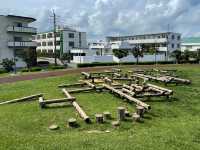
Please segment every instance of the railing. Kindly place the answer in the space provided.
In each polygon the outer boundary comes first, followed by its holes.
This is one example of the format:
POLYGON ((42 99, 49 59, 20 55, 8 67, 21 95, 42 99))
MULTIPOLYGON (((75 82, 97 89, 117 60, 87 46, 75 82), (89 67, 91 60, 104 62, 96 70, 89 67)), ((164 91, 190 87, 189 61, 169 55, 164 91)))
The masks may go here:
POLYGON ((16 32, 29 33, 36 34, 37 33, 37 29, 32 27, 20 27, 12 26, 8 26, 7 29, 8 32, 16 32))
POLYGON ((8 42, 8 47, 37 47, 37 43, 36 42, 28 41, 23 41, 21 42, 8 42))

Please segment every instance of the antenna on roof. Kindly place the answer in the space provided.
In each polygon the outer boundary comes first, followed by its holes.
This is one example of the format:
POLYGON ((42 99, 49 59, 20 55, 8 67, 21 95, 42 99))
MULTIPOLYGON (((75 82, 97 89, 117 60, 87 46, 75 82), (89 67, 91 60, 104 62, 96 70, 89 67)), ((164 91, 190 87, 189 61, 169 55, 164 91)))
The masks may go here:
POLYGON ((168 24, 168 27, 167 32, 170 32, 170 24, 168 24))

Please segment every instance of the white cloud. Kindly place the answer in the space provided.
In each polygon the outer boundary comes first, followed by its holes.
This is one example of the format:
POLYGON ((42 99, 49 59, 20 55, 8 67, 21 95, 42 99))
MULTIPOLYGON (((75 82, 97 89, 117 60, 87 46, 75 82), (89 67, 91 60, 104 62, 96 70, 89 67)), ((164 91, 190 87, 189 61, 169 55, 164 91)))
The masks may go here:
POLYGON ((39 28, 40 31, 49 29, 51 26, 49 19, 51 9, 54 8, 59 16, 59 23, 63 24, 74 25, 81 28, 83 30, 88 32, 89 38, 103 38, 108 35, 118 35, 137 34, 155 32, 161 32, 166 31, 169 23, 172 31, 181 33, 185 36, 199 35, 200 5, 200 0, 66 0, 22 0, 18 1, 14 0, 8 0, 1 3, 0 9, 3 10, 0 12, 12 12, 19 15, 26 15, 36 17, 38 21, 34 24, 39 28))

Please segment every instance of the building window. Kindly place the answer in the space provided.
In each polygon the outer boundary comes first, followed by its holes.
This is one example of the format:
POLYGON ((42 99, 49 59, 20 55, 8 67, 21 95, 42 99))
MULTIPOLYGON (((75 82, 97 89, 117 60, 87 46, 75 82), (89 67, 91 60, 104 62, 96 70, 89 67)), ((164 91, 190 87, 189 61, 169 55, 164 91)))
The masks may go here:
POLYGON ((74 38, 74 33, 69 33, 69 38, 74 38))
POLYGON ((73 48, 75 44, 73 43, 75 42, 70 41, 69 43, 69 47, 72 47, 73 48))
POLYGON ((22 37, 14 37, 14 41, 18 42, 22 41, 22 37))
POLYGON ((60 45, 60 41, 56 41, 56 45, 60 46, 58 45, 60 45))
POLYGON ((47 36, 48 38, 52 38, 53 37, 53 33, 48 33, 47 36))
POLYGON ((46 42, 42 42, 42 46, 46 46, 46 42))
POLYGON ((34 36, 32 36, 32 40, 36 40, 36 37, 34 36))
POLYGON ((175 38, 175 36, 173 34, 172 37, 173 41, 175 38))
POLYGON ((48 46, 53 46, 53 42, 51 40, 49 43, 48 41, 48 46))
POLYGON ((177 40, 180 40, 182 38, 179 36, 178 35, 177 40))
POLYGON ((174 48, 174 44, 172 44, 171 47, 174 48))
POLYGON ((22 23, 18 22, 16 24, 17 27, 22 27, 23 26, 22 23))
POLYGON ((53 53, 53 49, 49 49, 48 52, 49 53, 53 53))
POLYGON ((20 58, 24 56, 24 51, 21 49, 16 49, 15 52, 16 57, 20 57, 20 58))
POLYGON ((56 37, 60 37, 60 34, 62 33, 58 32, 56 33, 56 37))
POLYGON ((40 41, 38 44, 37 42, 37 46, 41 46, 41 45, 40 41))
POLYGON ((41 37, 40 35, 37 35, 37 38, 38 40, 42 38, 41 37))
POLYGON ((177 48, 180 48, 180 44, 177 44, 177 48))
POLYGON ((43 34, 42 37, 42 39, 46 39, 46 34, 43 34))

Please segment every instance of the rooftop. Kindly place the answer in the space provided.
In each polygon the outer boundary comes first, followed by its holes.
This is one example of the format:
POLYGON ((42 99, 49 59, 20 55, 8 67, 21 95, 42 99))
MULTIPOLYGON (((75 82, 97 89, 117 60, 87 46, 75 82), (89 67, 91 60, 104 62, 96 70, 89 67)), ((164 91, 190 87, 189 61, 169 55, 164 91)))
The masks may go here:
POLYGON ((31 17, 20 16, 12 15, 7 15, 6 17, 12 18, 25 19, 28 21, 32 22, 36 21, 36 19, 31 17))
MULTIPOLYGON (((139 36, 143 36, 156 35, 166 34, 175 33, 173 32, 162 32, 160 33, 150 33, 137 35, 133 35, 123 36, 108 36, 105 38, 121 38, 119 37, 126 38, 139 36)), ((174 34, 178 34, 180 33, 176 33, 174 34)))
POLYGON ((185 44, 189 43, 187 44, 192 43, 200 43, 200 37, 187 37, 189 38, 184 38, 182 39, 182 43, 187 43, 185 44))

